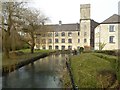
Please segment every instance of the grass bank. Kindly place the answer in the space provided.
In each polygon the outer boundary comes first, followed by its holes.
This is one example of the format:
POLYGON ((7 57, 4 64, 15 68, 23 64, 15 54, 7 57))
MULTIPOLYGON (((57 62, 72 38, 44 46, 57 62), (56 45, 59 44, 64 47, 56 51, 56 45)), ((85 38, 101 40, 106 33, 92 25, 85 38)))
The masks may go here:
POLYGON ((6 66, 9 67, 12 65, 16 65, 17 64, 25 61, 32 58, 39 56, 43 54, 48 54, 54 52, 53 50, 34 50, 36 51, 32 54, 30 53, 30 49, 22 49, 22 50, 11 52, 10 53, 10 57, 11 58, 7 59, 2 58, 2 67, 6 66))
MULTIPOLYGON (((106 60, 105 58, 101 58, 95 55, 95 53, 81 53, 83 54, 79 55, 72 56, 70 60, 72 72, 74 77, 75 83, 79 88, 116 88, 118 85, 118 81, 116 80, 115 71, 114 67, 112 66, 110 61, 106 60)), ((115 60, 115 58, 116 57, 111 57, 114 58, 113 60, 115 60)))

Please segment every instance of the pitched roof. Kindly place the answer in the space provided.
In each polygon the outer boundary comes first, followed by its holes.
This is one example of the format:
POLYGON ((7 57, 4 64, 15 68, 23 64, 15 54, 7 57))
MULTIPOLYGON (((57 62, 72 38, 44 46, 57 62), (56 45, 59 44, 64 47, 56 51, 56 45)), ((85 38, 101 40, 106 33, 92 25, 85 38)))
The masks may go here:
POLYGON ((50 31, 56 31, 54 32, 61 31, 78 31, 79 29, 79 23, 75 23, 71 24, 64 24, 58 25, 60 24, 50 25, 45 25, 49 30, 50 31))
POLYGON ((101 24, 109 24, 120 23, 120 15, 115 14, 113 15, 108 18, 109 19, 104 20, 101 24))

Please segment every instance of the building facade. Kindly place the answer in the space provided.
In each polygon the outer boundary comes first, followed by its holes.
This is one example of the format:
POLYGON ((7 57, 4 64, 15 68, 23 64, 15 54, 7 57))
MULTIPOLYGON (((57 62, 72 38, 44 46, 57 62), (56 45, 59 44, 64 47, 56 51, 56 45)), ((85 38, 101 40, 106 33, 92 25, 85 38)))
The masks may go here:
POLYGON ((72 50, 76 49, 80 47, 80 36, 79 25, 78 23, 72 24, 62 24, 60 20, 60 23, 55 25, 47 25, 47 29, 48 27, 50 31, 49 32, 42 35, 37 34, 37 36, 35 48, 38 49, 49 49, 64 50, 70 49, 72 50))
POLYGON ((120 17, 120 16, 115 14, 101 23, 98 23, 92 19, 91 20, 91 15, 90 11, 91 9, 90 4, 83 4, 81 5, 80 6, 80 23, 66 24, 62 24, 62 21, 59 21, 59 24, 51 25, 44 25, 47 27, 48 31, 47 33, 40 34, 36 34, 35 47, 35 49, 51 49, 62 50, 66 50, 70 49, 72 50, 77 49, 81 47, 82 47, 86 50, 101 50, 99 49, 107 50, 111 50, 120 48, 118 44, 118 42, 120 42, 118 38, 120 35, 120 31, 118 28, 120 22, 118 21, 120 17), (104 45, 104 49, 103 47, 104 45))
POLYGON ((119 27, 120 21, 119 22, 120 16, 116 14, 113 15, 101 23, 100 24, 100 25, 95 28, 95 44, 94 42, 95 46, 95 50, 102 50, 100 49, 105 50, 115 50, 120 49, 119 44, 120 41, 118 37, 120 37, 120 31, 119 27))

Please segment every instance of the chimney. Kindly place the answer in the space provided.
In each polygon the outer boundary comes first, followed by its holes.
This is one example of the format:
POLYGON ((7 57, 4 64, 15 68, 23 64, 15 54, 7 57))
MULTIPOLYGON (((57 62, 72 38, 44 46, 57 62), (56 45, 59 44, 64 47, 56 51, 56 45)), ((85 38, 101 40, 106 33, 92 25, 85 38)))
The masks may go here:
POLYGON ((60 25, 62 25, 62 21, 60 19, 59 24, 60 25))

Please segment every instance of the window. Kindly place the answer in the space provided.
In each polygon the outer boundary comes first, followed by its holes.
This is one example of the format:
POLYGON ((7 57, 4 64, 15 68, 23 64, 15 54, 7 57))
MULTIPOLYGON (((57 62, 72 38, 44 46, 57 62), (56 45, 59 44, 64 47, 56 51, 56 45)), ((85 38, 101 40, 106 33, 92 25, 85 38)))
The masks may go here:
POLYGON ((88 42, 87 41, 87 39, 84 39, 84 43, 88 42))
POLYGON ((78 32, 78 36, 80 36, 80 32, 78 32))
POLYGON ((53 49, 52 48, 51 44, 49 47, 49 50, 53 49))
POLYGON ((68 46, 68 49, 71 50, 72 50, 72 46, 68 46))
POLYGON ((42 49, 46 49, 46 47, 44 46, 42 46, 42 49))
POLYGON ((55 43, 59 43, 59 40, 57 39, 55 39, 55 43))
POLYGON ((42 37, 45 37, 45 34, 42 34, 42 37))
POLYGON ((65 50, 65 46, 60 47, 63 49, 61 50, 65 50))
POLYGON ((115 43, 114 40, 114 36, 110 36, 109 39, 109 43, 115 43))
POLYGON ((65 36, 65 32, 63 32, 62 31, 61 36, 65 36))
POLYGON ((55 49, 58 50, 59 48, 59 46, 55 46, 55 49))
POLYGON ((114 25, 110 25, 109 28, 109 32, 114 32, 115 30, 114 29, 114 25))
POLYGON ((72 34, 71 32, 70 32, 68 32, 68 36, 70 36, 71 38, 72 34))
POLYGON ((61 39, 63 40, 60 42, 65 43, 65 39, 61 39))
POLYGON ((78 39, 78 43, 80 43, 80 39, 78 39))
POLYGON ((59 36, 58 35, 58 32, 55 32, 55 37, 59 36))
POLYGON ((42 44, 45 44, 46 42, 46 40, 44 39, 42 39, 42 44))
POLYGON ((52 39, 48 39, 48 43, 52 43, 52 39))
POLYGON ((48 37, 52 37, 52 33, 48 33, 48 37))
POLYGON ((88 35, 87 34, 87 32, 84 32, 84 36, 88 35))
POLYGON ((72 43, 72 39, 68 39, 68 43, 72 43))

